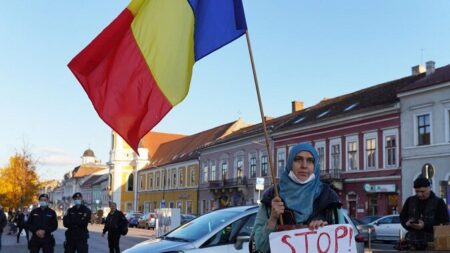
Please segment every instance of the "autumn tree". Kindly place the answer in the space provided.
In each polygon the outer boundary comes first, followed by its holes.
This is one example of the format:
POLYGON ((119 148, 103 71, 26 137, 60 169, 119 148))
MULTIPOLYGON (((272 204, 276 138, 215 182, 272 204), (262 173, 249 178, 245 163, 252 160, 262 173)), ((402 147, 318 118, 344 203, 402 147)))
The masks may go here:
POLYGON ((24 150, 20 153, 17 153, 9 158, 9 164, 5 167, 0 169, 0 204, 7 207, 16 208, 31 205, 36 199, 39 187, 39 182, 37 174, 35 170, 35 163, 29 153, 24 150))

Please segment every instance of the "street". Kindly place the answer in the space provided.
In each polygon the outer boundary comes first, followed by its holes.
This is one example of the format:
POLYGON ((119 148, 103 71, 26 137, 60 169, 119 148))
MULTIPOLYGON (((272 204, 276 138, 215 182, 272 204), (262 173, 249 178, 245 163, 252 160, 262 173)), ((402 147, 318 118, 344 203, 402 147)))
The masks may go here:
MULTIPOLYGON (((89 252, 96 253, 109 253, 107 238, 106 234, 104 238, 101 236, 103 225, 93 224, 95 225, 89 225, 90 237, 88 242, 89 246, 89 252)), ((120 242, 120 247, 121 251, 131 247, 138 243, 150 238, 154 235, 153 230, 148 230, 133 228, 129 228, 129 232, 126 236, 122 236, 120 242)), ((28 251, 26 245, 26 238, 23 236, 20 237, 20 242, 18 245, 16 242, 16 236, 7 235, 5 232, 2 237, 2 253, 27 253, 28 251)), ((60 253, 64 252, 62 246, 65 239, 64 233, 66 229, 63 227, 61 222, 59 222, 58 229, 54 234, 55 240, 56 240, 55 253, 60 253)))

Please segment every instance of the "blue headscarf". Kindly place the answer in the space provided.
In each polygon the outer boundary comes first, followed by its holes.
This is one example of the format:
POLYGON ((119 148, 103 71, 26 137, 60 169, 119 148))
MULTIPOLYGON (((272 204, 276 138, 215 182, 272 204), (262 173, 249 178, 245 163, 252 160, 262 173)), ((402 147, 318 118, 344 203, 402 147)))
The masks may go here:
POLYGON ((320 195, 322 188, 322 183, 320 180, 320 174, 319 157, 315 149, 312 145, 305 143, 294 146, 290 151, 285 169, 282 174, 280 180, 280 196, 283 200, 285 206, 294 211, 296 218, 297 224, 302 223, 307 221, 313 211, 313 201, 320 195), (299 184, 295 182, 288 176, 292 168, 294 158, 300 151, 307 151, 314 157, 314 169, 315 179, 305 184, 299 184))

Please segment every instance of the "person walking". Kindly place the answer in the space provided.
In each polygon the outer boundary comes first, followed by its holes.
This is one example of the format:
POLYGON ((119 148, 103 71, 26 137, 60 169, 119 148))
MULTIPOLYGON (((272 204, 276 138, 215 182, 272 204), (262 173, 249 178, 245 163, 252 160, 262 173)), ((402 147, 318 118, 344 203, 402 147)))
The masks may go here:
POLYGON ((30 214, 27 224, 27 226, 32 235, 29 245, 30 253, 39 253, 40 249, 42 249, 43 253, 54 253, 55 240, 52 233, 57 230, 58 226, 57 218, 56 214, 54 210, 48 207, 48 201, 49 199, 48 194, 41 194, 39 197, 39 207, 34 209, 30 214))
POLYGON ((72 196, 74 202, 74 206, 68 209, 66 214, 63 219, 63 224, 67 229, 65 233, 66 238, 65 247, 65 253, 88 253, 88 244, 89 232, 87 228, 91 218, 91 210, 83 204, 82 199, 82 194, 78 192, 72 196))
POLYGON ((449 216, 446 204, 441 198, 437 197, 431 189, 429 180, 423 177, 420 177, 415 180, 413 185, 416 194, 406 199, 400 215, 401 224, 408 231, 406 235, 406 241, 409 247, 414 250, 423 250, 427 248, 427 243, 434 241, 433 226, 441 224, 449 224, 449 216))
POLYGON ((7 224, 7 219, 5 214, 3 210, 3 206, 0 205, 0 251, 1 253, 2 243, 1 241, 2 239, 3 230, 7 224))
POLYGON ((17 238, 17 243, 19 243, 21 231, 24 230, 26 235, 27 243, 29 243, 29 233, 28 229, 26 225, 29 217, 28 210, 26 209, 25 208, 23 212, 19 209, 15 219, 18 229, 17 238))
POLYGON ((128 223, 123 213, 117 209, 116 203, 112 202, 110 204, 110 211, 106 218, 106 219, 102 235, 104 237, 105 233, 108 232, 108 245, 110 253, 120 253, 119 243, 121 235, 124 235, 128 227, 128 223))

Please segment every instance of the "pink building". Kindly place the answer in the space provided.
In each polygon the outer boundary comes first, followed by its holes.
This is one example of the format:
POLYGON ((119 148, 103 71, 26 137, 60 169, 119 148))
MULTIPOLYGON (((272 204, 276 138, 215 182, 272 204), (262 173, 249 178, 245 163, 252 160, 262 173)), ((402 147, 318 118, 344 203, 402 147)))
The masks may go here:
POLYGON ((399 101, 397 94, 401 89, 423 76, 419 74, 377 85, 352 93, 330 99, 326 99, 313 106, 297 112, 295 117, 274 131, 272 135, 275 148, 275 158, 277 162, 284 161, 291 146, 303 142, 308 142, 315 146, 320 156, 321 172, 321 178, 332 185, 338 193, 344 208, 348 209, 351 216, 360 217, 368 215, 384 215, 400 211, 401 205, 401 188, 400 115, 399 101))

